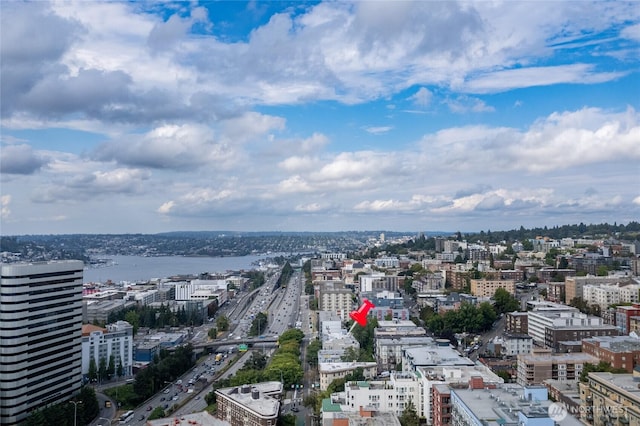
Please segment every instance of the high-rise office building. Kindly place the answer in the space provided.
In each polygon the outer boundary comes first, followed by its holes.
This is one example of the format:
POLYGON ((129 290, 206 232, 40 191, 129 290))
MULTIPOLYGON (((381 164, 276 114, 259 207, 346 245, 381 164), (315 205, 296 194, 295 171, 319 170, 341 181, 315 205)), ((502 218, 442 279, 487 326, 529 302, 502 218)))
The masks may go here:
POLYGON ((12 425, 20 423, 33 411, 42 407, 71 399, 81 389, 82 325, 82 303, 83 261, 61 261, 6 264, 1 264, 0 287, 0 425, 12 425))

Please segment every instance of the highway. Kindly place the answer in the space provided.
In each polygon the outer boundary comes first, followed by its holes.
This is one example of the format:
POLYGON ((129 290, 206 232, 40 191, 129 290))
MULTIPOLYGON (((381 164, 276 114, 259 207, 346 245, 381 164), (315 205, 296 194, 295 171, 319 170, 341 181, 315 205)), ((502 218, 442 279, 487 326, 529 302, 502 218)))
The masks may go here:
MULTIPOLYGON (((303 286, 301 274, 298 270, 292 276, 288 285, 283 288, 274 289, 279 274, 272 274, 260 288, 245 294, 221 308, 218 315, 225 315, 229 318, 230 329, 222 338, 211 341, 208 336, 209 329, 215 326, 215 320, 193 328, 191 342, 195 350, 202 349, 220 351, 224 350, 226 356, 221 365, 216 365, 214 354, 200 360, 196 366, 172 383, 165 383, 165 387, 135 410, 134 418, 127 424, 138 426, 144 425, 152 410, 159 406, 166 410, 174 406, 173 415, 181 415, 204 410, 206 406, 205 396, 212 391, 212 381, 228 377, 236 373, 251 356, 252 350, 248 351, 224 373, 219 374, 234 356, 231 352, 236 353, 238 346, 242 343, 253 344, 253 350, 263 350, 268 356, 272 353, 279 335, 298 324, 307 336, 304 344, 313 334, 313 322, 308 310, 308 296, 301 296, 303 286), (259 312, 267 313, 268 325, 262 336, 248 336, 253 318, 259 312), (187 386, 190 380, 194 381, 194 386, 187 386)), ((296 413, 300 418, 298 424, 304 424, 306 410, 301 406, 301 411, 296 413)), ((93 424, 98 425, 106 424, 106 419, 101 410, 100 418, 93 424)), ((298 407, 302 399, 302 392, 299 392, 296 404, 298 407)), ((114 418, 111 423, 117 424, 118 419, 114 418)), ((114 414, 105 411, 109 418, 114 414)))

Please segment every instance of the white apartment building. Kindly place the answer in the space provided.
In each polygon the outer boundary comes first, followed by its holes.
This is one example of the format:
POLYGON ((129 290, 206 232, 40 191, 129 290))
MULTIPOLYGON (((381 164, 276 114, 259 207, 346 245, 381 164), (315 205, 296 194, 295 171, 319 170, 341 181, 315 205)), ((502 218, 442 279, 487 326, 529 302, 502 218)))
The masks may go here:
POLYGON ((501 345, 500 355, 514 356, 531 353, 533 348, 533 338, 527 334, 506 333, 501 337, 495 338, 494 343, 496 345, 501 345))
POLYGON ((82 350, 82 374, 86 376, 89 372, 89 368, 92 358, 97 368, 100 364, 100 360, 104 359, 108 365, 110 357, 113 356, 116 367, 115 373, 117 374, 119 365, 122 365, 122 372, 124 376, 128 376, 132 374, 133 359, 133 328, 127 321, 118 321, 115 323, 109 324, 104 328, 98 327, 91 325, 83 325, 82 350))
POLYGON ((432 387, 444 384, 457 388, 481 384, 480 388, 486 386, 496 386, 505 382, 487 367, 483 365, 453 365, 449 362, 445 361, 435 365, 416 368, 420 381, 421 397, 416 407, 418 414, 426 418, 430 425, 433 414, 431 410, 433 406, 432 395, 432 387))
POLYGON ((321 258, 327 260, 337 260, 341 261, 346 259, 347 257, 346 253, 326 252, 321 254, 321 258))
POLYGON ((344 401, 343 410, 358 411, 360 407, 370 407, 382 412, 390 412, 400 417, 410 401, 417 407, 420 400, 420 381, 418 377, 415 373, 395 372, 390 375, 388 379, 383 381, 378 380, 366 382, 352 382, 345 384, 344 401))
POLYGON ((640 290, 640 285, 633 284, 621 286, 617 285, 596 285, 591 284, 583 286, 583 300, 589 304, 594 304, 599 305, 602 310, 613 304, 628 303, 638 303, 640 290))
POLYGON ((601 317, 589 316, 576 310, 568 311, 528 311, 528 333, 533 339, 534 344, 545 347, 545 333, 547 327, 584 326, 603 326, 603 321, 601 317))
POLYGON ((16 425, 25 420, 30 413, 41 407, 69 400, 80 391, 82 383, 81 366, 82 358, 82 315, 83 261, 61 261, 6 264, 1 264, 0 290, 0 425, 16 425))
POLYGON ((382 257, 374 260, 374 263, 376 267, 385 268, 398 268, 399 266, 399 259, 396 257, 382 257))
POLYGON ((426 336, 417 336, 413 337, 379 338, 375 339, 375 355, 378 363, 379 371, 387 371, 395 370, 397 366, 401 364, 402 358, 402 350, 408 347, 412 347, 432 345, 434 344, 433 338, 426 336))

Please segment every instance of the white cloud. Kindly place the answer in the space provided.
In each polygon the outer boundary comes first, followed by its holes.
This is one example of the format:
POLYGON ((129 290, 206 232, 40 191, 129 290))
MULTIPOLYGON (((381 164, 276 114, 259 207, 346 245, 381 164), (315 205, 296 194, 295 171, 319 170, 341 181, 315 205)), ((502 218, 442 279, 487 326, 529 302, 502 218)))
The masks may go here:
POLYGON ((471 79, 464 84, 463 90, 473 93, 490 93, 501 92, 521 88, 552 85, 564 83, 583 84, 600 83, 617 79, 625 75, 625 72, 597 72, 592 64, 572 64, 567 65, 513 69, 491 72, 471 79))
POLYGON ((466 96, 459 96, 454 99, 448 99, 443 102, 449 107, 452 112, 457 113, 476 112, 474 113, 489 112, 494 112, 495 108, 486 104, 483 100, 477 98, 466 96))
POLYGON ((621 32, 620 31, 620 36, 627 39, 638 41, 640 41, 640 23, 636 23, 636 24, 623 28, 621 32))
POLYGON ((510 128, 493 128, 486 126, 473 126, 445 129, 425 137, 421 143, 424 158, 439 158, 438 164, 454 168, 459 171, 475 171, 479 173, 487 173, 487 165, 491 165, 492 173, 509 172, 516 170, 522 170, 537 173, 570 169, 574 167, 600 163, 637 161, 640 157, 640 115, 632 107, 623 112, 609 112, 594 108, 586 108, 581 110, 555 113, 538 120, 524 131, 510 128))
POLYGON ((312 213, 317 213, 322 211, 326 209, 318 203, 310 203, 312 204, 300 205, 295 206, 295 210, 299 212, 312 213))
POLYGON ((4 220, 6 220, 10 218, 11 212, 10 208, 11 200, 11 195, 4 195, 0 196, 0 217, 4 220))
POLYGON ((375 126, 371 127, 365 127, 364 130, 372 134, 383 134, 388 132, 393 129, 393 126, 375 126))
POLYGON ((433 93, 428 89, 422 86, 416 93, 408 98, 411 101, 417 106, 421 106, 424 107, 429 106, 431 102, 433 97, 433 93))

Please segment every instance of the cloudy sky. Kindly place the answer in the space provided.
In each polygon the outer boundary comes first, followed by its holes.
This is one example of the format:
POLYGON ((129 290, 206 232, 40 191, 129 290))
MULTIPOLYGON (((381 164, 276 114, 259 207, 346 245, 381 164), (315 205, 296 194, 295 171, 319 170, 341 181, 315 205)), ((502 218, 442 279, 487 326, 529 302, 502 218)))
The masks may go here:
POLYGON ((77 233, 151 233, 176 230, 307 231, 371 230, 424 231, 434 230, 469 231, 578 223, 627 222, 640 219, 640 7, 638 2, 533 1, 305 2, 11 2, 1 2, 1 207, 3 235, 77 233))

